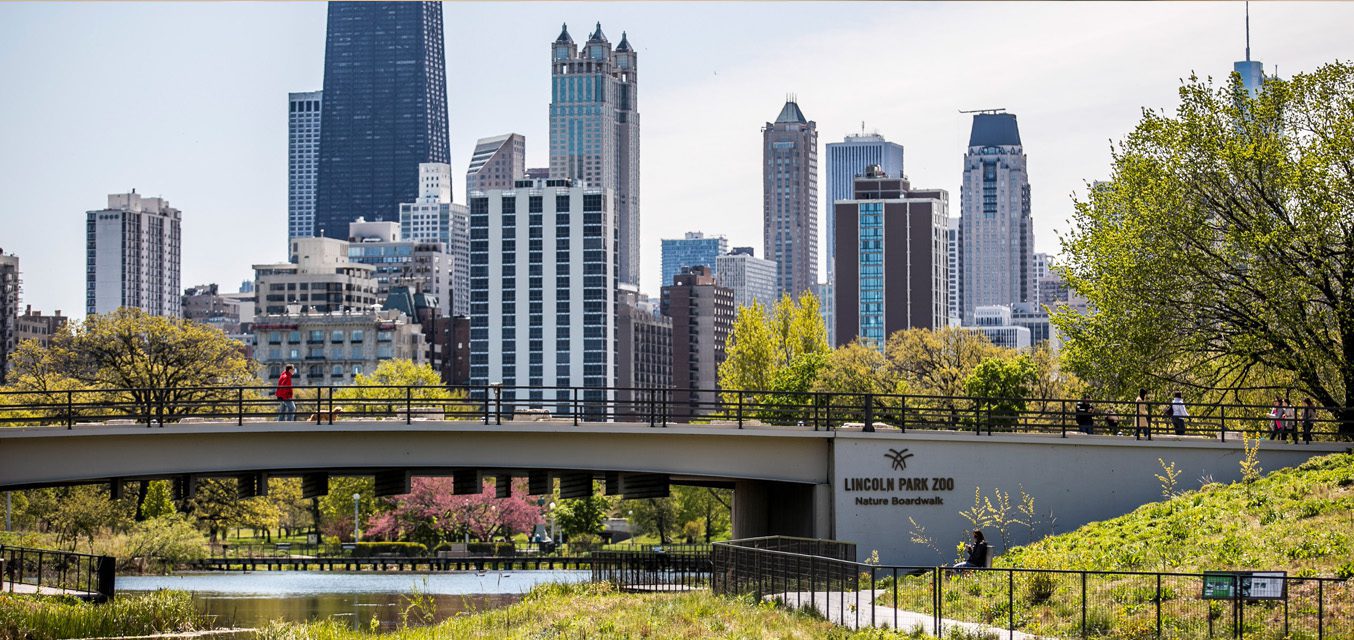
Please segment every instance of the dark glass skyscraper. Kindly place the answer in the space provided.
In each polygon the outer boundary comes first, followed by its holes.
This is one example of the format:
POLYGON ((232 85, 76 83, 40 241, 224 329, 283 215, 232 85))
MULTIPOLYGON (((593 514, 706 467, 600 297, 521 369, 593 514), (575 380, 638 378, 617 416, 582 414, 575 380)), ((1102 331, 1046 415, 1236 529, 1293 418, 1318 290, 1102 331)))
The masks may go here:
POLYGON ((348 224, 360 216, 370 220, 399 220, 399 203, 417 201, 420 162, 449 162, 449 147, 442 9, 437 2, 330 2, 328 11, 322 120, 314 220, 315 234, 346 240, 348 224))

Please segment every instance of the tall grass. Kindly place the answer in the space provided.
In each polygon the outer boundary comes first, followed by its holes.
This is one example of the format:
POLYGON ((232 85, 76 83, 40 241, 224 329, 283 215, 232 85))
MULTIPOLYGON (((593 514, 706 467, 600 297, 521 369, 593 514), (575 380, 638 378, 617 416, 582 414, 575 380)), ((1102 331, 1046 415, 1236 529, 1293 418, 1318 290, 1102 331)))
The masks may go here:
POLYGON ((194 631, 210 628, 210 621, 196 610, 189 594, 175 591, 159 591, 143 595, 118 597, 109 603, 97 605, 71 598, 0 595, 0 640, 55 640, 71 638, 93 638, 194 631))

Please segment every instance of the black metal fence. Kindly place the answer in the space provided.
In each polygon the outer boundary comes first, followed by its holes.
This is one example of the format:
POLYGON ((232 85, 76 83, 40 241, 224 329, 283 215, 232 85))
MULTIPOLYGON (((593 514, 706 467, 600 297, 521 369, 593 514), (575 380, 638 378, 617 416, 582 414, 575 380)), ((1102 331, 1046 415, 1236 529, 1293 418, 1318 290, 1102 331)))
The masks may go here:
POLYGON ((599 551, 591 553, 591 577, 594 582, 608 582, 625 591, 669 592, 686 591, 710 586, 712 564, 710 551, 687 551, 660 549, 654 550, 619 551, 599 551))
POLYGON ((0 591, 45 595, 67 595, 102 602, 111 600, 115 594, 116 561, 113 557, 0 545, 0 591))
MULTIPOLYGON (((735 541, 714 546, 712 588, 717 593, 775 600, 792 607, 809 609, 835 623, 852 627, 886 627, 905 630, 918 629, 939 636, 961 632, 1005 637, 1262 638, 1354 639, 1354 582, 1334 578, 1292 577, 1280 573, 1184 573, 891 566, 856 562, 848 559, 793 552, 735 541)), ((819 541, 830 549, 833 541, 819 541)))
MULTIPOLYGON (((503 542, 485 543, 471 542, 430 548, 418 547, 404 554, 420 557, 466 557, 470 558, 516 556, 580 557, 599 551, 633 552, 648 551, 710 554, 711 544, 683 544, 661 545, 631 543, 599 544, 539 543, 515 543, 503 542)), ((390 554, 390 552, 350 543, 325 544, 248 542, 216 544, 211 547, 210 555, 215 558, 230 559, 269 558, 334 558, 369 557, 375 554, 390 554)))
POLYGON ((1243 432, 1301 440, 1348 439, 1353 428, 1336 408, 1314 407, 1307 417, 1299 404, 1288 416, 1269 405, 1187 404, 1188 418, 1167 417, 1168 399, 1143 404, 1112 400, 1089 401, 1089 410, 1078 410, 1078 399, 1042 398, 1008 399, 976 397, 811 392, 797 393, 752 390, 483 386, 435 386, 293 387, 293 406, 284 407, 270 386, 0 391, 0 424, 67 426, 112 423, 156 425, 191 422, 254 422, 290 419, 328 424, 352 418, 412 421, 472 421, 495 426, 507 421, 619 422, 659 427, 674 424, 721 424, 740 427, 763 425, 793 426, 820 430, 855 425, 868 431, 877 429, 965 431, 980 435, 998 432, 1115 435, 1145 438, 1166 434, 1229 438, 1243 432))

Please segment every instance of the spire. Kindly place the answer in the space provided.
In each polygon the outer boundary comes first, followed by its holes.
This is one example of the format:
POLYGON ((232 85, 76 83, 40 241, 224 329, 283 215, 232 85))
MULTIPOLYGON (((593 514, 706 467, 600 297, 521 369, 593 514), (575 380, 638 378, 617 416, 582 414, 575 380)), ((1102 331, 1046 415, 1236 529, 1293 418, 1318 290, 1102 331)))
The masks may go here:
POLYGON ((632 50, 631 46, 628 42, 627 33, 623 31, 622 38, 615 51, 621 52, 623 51, 627 52, 632 50))
POLYGON ((606 38, 602 31, 601 27, 600 22, 597 22, 595 31, 589 38, 588 42, 602 42, 606 41, 606 38))
POLYGON ((775 122, 778 124, 783 123, 808 123, 807 119, 800 109, 795 100, 795 96, 790 95, 775 122))
POLYGON ((1247 0, 1245 4, 1245 60, 1249 62, 1250 58, 1249 17, 1249 1, 1247 0))
POLYGON ((567 30, 567 23, 563 23, 561 32, 557 39, 556 39, 555 43, 568 43, 572 44, 573 41, 567 30))

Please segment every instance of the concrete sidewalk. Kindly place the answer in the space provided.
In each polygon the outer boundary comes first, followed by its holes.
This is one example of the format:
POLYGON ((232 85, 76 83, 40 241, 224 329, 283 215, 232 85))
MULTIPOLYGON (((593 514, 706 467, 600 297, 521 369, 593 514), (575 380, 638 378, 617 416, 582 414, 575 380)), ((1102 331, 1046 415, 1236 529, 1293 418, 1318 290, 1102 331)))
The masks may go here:
MULTIPOLYGON (((872 628, 892 628, 904 631, 919 628, 928 633, 936 634, 934 616, 873 604, 876 599, 889 592, 881 590, 854 592, 788 592, 764 595, 764 600, 778 600, 790 607, 798 609, 814 609, 827 620, 852 629, 872 628)), ((980 624, 950 619, 941 619, 940 626, 943 631, 959 629, 969 632, 985 633, 994 638, 1020 640, 1040 640, 1039 636, 996 628, 980 624)))

